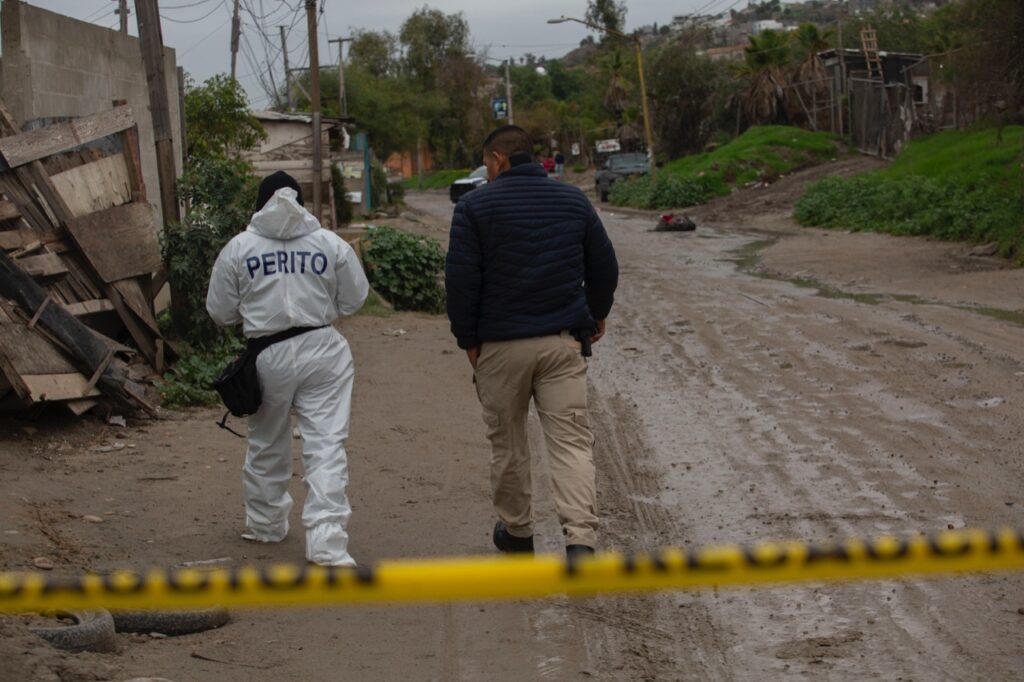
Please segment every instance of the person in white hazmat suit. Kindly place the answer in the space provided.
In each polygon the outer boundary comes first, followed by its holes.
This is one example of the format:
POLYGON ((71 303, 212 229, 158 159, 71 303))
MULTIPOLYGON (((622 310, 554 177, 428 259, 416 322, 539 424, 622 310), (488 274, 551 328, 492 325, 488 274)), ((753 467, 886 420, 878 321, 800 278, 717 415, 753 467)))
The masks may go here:
POLYGON ((331 566, 356 565, 348 550, 347 526, 351 512, 346 493, 348 478, 346 449, 354 373, 352 356, 346 339, 330 325, 340 316, 355 314, 368 294, 368 283, 356 253, 342 238, 327 230, 303 207, 300 187, 292 177, 280 171, 262 181, 254 215, 246 230, 233 238, 219 254, 212 273, 207 298, 207 310, 216 323, 225 327, 241 323, 246 338, 262 337, 292 329, 311 329, 269 346, 259 354, 256 365, 263 399, 258 412, 248 418, 248 447, 243 470, 243 488, 248 532, 241 537, 256 542, 281 542, 289 531, 288 517, 293 501, 287 490, 292 476, 292 432, 290 411, 293 406, 298 414, 307 496, 302 514, 308 562, 331 566))

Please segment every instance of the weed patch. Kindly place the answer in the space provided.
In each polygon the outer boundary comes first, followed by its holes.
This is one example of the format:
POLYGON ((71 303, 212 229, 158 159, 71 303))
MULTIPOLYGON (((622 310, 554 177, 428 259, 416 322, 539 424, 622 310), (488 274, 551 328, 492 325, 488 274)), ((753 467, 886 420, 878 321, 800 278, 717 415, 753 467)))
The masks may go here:
POLYGON ((1020 164, 1024 127, 1005 128, 1001 141, 994 129, 969 132, 941 133, 912 143, 889 168, 847 179, 827 178, 812 185, 796 206, 793 217, 803 225, 884 232, 897 235, 929 236, 945 240, 999 243, 999 253, 1024 265, 1024 199, 1020 164))

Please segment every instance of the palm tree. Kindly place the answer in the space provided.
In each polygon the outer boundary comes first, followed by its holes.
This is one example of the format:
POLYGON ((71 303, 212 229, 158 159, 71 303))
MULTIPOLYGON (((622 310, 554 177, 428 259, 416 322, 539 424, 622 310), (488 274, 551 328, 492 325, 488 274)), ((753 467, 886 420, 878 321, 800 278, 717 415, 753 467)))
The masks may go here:
POLYGON ((747 84, 740 96, 740 103, 743 116, 752 125, 777 122, 785 116, 784 95, 787 82, 787 68, 790 62, 791 47, 786 35, 772 30, 766 30, 749 38, 750 45, 745 48, 744 59, 735 69, 738 74, 746 79, 747 84))
POLYGON ((626 71, 627 64, 621 51, 616 49, 611 51, 601 64, 608 83, 604 95, 604 105, 613 115, 617 123, 621 125, 622 115, 629 103, 629 91, 633 88, 624 75, 626 71))
POLYGON ((819 97, 823 100, 828 96, 829 89, 826 82, 827 74, 824 63, 818 54, 830 48, 834 35, 832 30, 823 31, 811 23, 803 23, 790 35, 797 61, 793 74, 793 91, 798 101, 799 109, 790 106, 790 111, 805 110, 809 104, 812 109, 807 112, 810 124, 814 129, 818 128, 817 112, 815 111, 819 97))

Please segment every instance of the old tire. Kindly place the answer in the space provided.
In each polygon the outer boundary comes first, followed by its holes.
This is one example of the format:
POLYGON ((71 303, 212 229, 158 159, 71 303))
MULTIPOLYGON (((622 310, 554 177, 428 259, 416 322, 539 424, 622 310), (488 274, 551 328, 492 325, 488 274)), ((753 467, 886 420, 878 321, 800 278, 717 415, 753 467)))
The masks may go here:
POLYGON ((57 649, 74 652, 88 651, 99 652, 108 652, 115 651, 117 647, 114 621, 110 613, 102 609, 70 612, 60 611, 57 614, 69 617, 75 621, 75 625, 52 627, 33 627, 29 629, 57 649))
POLYGON ((172 636, 191 634, 217 628, 229 622, 230 616, 226 608, 216 606, 205 609, 155 611, 145 610, 119 610, 112 613, 113 621, 117 632, 148 633, 154 632, 172 636))

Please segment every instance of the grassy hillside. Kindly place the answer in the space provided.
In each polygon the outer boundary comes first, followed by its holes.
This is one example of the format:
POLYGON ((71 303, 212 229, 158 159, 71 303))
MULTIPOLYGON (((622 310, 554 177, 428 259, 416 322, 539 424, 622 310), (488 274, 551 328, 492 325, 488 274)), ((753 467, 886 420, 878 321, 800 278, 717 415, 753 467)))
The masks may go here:
POLYGON ((927 235, 942 239, 998 243, 1002 254, 1024 264, 1024 188, 1021 165, 1024 155, 1024 126, 1003 128, 1002 135, 994 128, 966 131, 948 131, 911 142, 893 163, 885 169, 848 179, 830 178, 814 184, 796 206, 795 218, 806 225, 886 232, 901 235, 927 235))
POLYGON ((749 129, 743 135, 712 151, 676 159, 659 169, 656 181, 645 177, 615 184, 610 198, 614 204, 640 208, 668 208, 695 205, 729 193, 734 187, 761 180, 771 182, 783 174, 833 159, 843 151, 837 137, 831 134, 784 126, 762 126, 749 129))
MULTIPOLYGON (((441 170, 424 173, 424 180, 423 189, 447 189, 453 181, 466 176, 470 174, 473 169, 456 169, 452 170, 441 170)), ((402 185, 405 190, 414 190, 418 189, 418 178, 414 176, 403 181, 402 185)))

